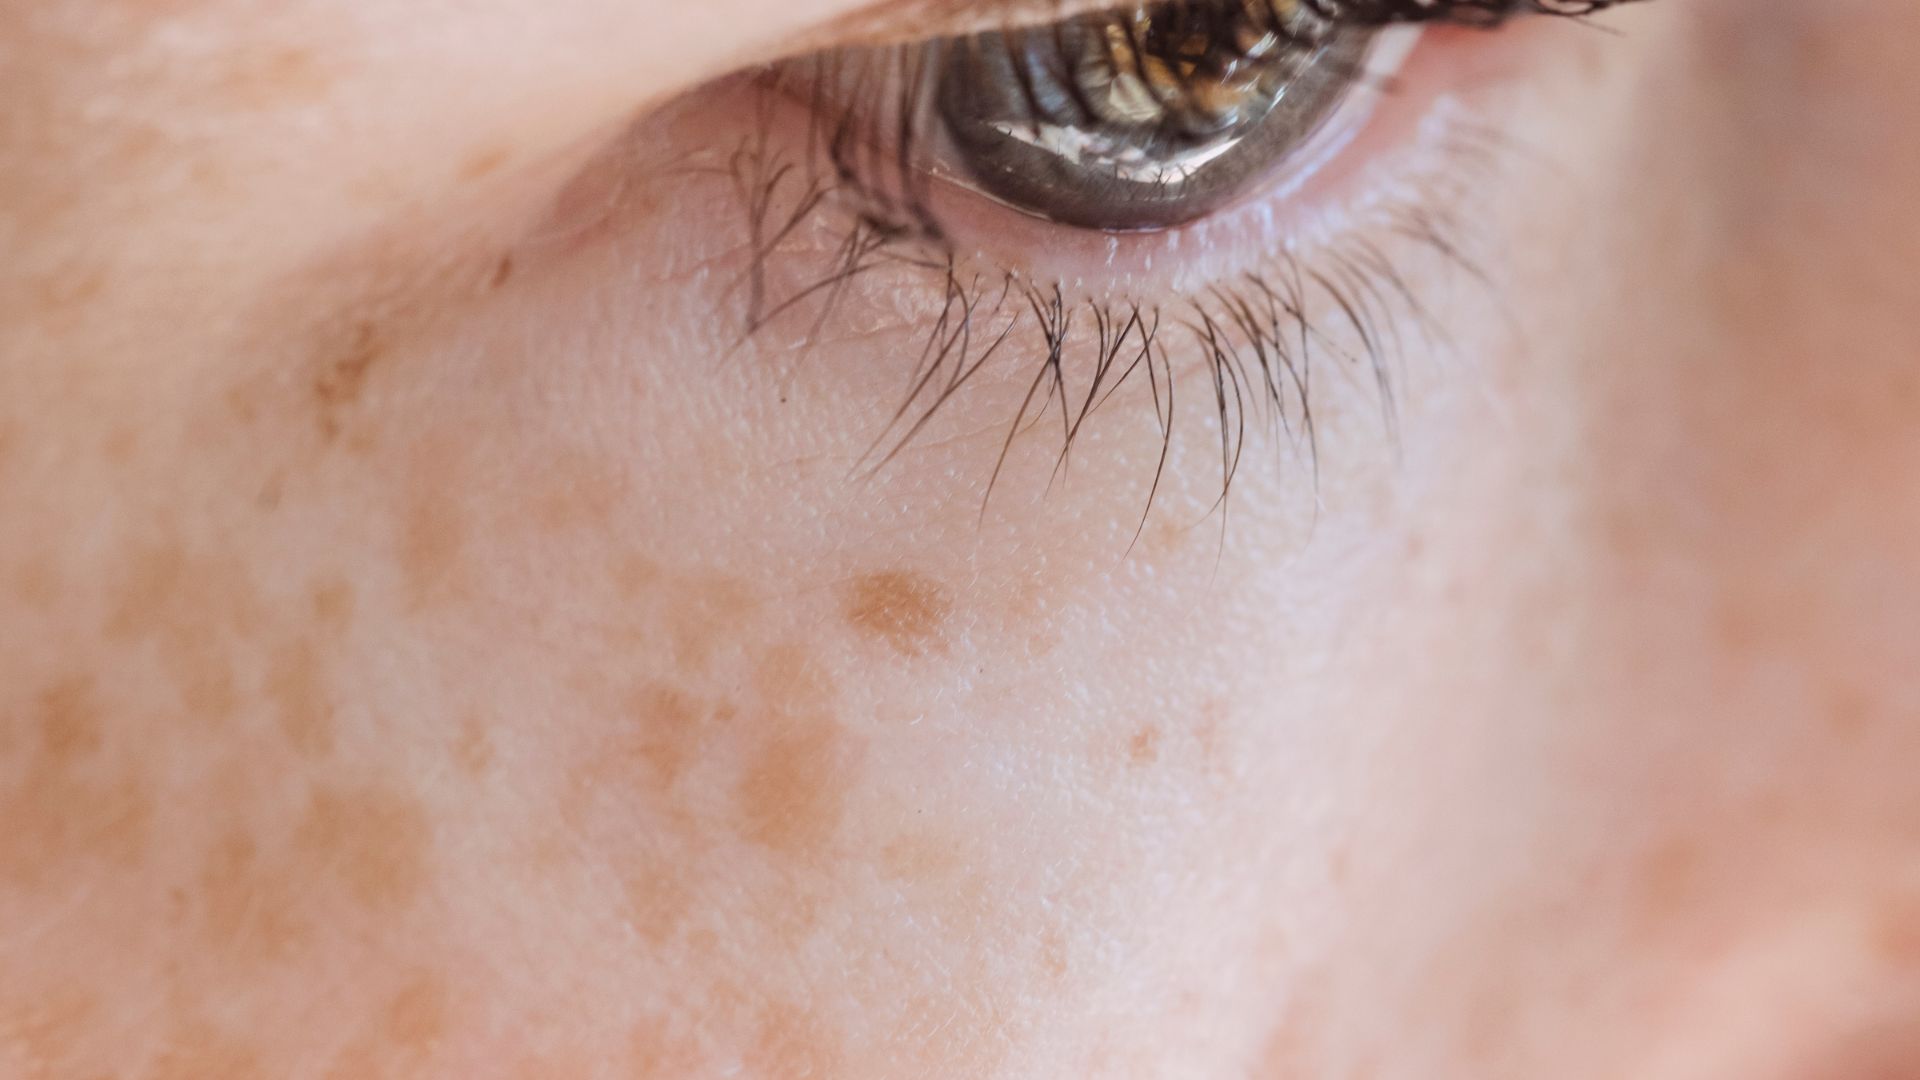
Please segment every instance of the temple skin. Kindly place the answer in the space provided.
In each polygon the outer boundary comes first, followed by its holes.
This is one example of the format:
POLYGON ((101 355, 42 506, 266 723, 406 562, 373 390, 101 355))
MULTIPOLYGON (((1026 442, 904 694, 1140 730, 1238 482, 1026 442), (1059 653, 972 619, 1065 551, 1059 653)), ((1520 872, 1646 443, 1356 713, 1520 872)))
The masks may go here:
MULTIPOLYGON (((1366 379, 1326 375, 1313 460, 1287 432, 1256 432, 1221 519, 1218 445, 1196 382, 1151 516, 1140 511, 1162 445, 1144 384, 1118 393, 1060 471, 1048 430, 1016 444, 981 508, 1026 371, 993 373, 882 470, 859 467, 897 403, 928 300, 894 278, 861 287, 832 321, 741 339, 739 204, 724 182, 654 165, 726 150, 746 134, 726 73, 847 25, 853 0, 496 0, 450 8, 359 0, 0 0, 0 828, 0 1076, 8 1079, 1168 1077, 1328 1080, 1900 1080, 1920 1075, 1920 343, 1920 68, 1910 62, 1920 9, 1899 0, 1650 0, 1583 27, 1539 19, 1482 40, 1435 33, 1364 154, 1392 169, 1426 96, 1447 97, 1507 146, 1452 206, 1483 282, 1429 249, 1399 270, 1442 331, 1402 327, 1391 434, 1366 379)), ((1030 226, 985 220, 983 247, 1041 260, 1030 226)), ((1240 256, 1225 234, 1156 263, 1202 271, 1240 256)))

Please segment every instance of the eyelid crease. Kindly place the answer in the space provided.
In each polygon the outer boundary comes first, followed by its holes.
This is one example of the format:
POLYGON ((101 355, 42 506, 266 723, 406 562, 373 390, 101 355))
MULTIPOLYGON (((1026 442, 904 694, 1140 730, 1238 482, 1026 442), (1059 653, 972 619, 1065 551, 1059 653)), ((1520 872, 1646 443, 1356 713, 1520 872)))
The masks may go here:
POLYGON ((1125 6, 1126 0, 885 0, 881 3, 841 17, 804 36, 790 52, 797 55, 828 48, 898 44, 934 38, 1046 24, 1088 12, 1125 6))

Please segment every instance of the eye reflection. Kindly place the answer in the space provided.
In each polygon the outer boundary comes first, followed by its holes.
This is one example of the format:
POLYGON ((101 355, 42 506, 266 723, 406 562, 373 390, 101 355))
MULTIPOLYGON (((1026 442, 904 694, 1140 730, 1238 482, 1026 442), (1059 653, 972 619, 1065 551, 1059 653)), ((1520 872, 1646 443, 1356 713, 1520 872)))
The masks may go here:
POLYGON ((984 34, 954 42, 946 51, 938 92, 938 110, 953 147, 954 167, 985 193, 1019 210, 1068 225, 1107 232, 1166 229, 1204 216, 1249 193, 1319 129, 1355 81, 1372 34, 1336 26, 1292 0, 1238 0, 1217 4, 1165 3, 1075 18, 1045 28, 984 34))

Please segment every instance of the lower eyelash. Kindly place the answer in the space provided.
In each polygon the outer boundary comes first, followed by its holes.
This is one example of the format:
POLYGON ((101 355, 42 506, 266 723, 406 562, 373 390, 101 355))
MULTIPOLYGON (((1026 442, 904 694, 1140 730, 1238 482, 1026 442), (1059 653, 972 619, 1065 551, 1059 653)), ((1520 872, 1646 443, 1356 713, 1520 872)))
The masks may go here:
POLYGON ((1508 144, 1499 133, 1463 120, 1451 124, 1436 149, 1442 166, 1417 184, 1418 190, 1382 201, 1370 214, 1374 226, 1307 256, 1282 249, 1232 280, 1194 294, 1172 297, 1073 295, 1064 282, 1035 280, 998 268, 972 269, 947 248, 908 231, 878 225, 835 200, 835 174, 786 159, 768 130, 773 112, 731 158, 732 176, 751 238, 749 270, 742 281, 748 338, 778 322, 796 320, 815 344, 856 283, 880 271, 905 271, 940 298, 937 310, 916 330, 916 347, 908 350, 903 396, 852 472, 870 480, 933 428, 936 418, 988 370, 1020 370, 1025 397, 1005 424, 997 457, 986 479, 982 516, 1016 440, 1044 424, 1057 442, 1056 473, 1066 466, 1087 426, 1122 388, 1144 389, 1161 442, 1135 536, 1145 528, 1161 489, 1175 437, 1176 387, 1194 369, 1200 370, 1218 426, 1219 496, 1214 505, 1223 512, 1253 436, 1265 432, 1301 450, 1317 484, 1320 454, 1315 402, 1327 376, 1356 374, 1374 398, 1388 439, 1397 439, 1396 368, 1408 328, 1423 341, 1445 340, 1442 324, 1421 302, 1401 269, 1402 260, 1422 251, 1484 282, 1483 272, 1469 253, 1460 211, 1505 159, 1508 144), (772 271, 783 260, 822 260, 813 244, 791 250, 788 240, 821 215, 836 215, 838 240, 824 260, 779 268, 796 285, 775 291, 772 271))
MULTIPOLYGON (((1247 274, 1186 297, 1074 296, 1062 282, 1034 281, 1000 268, 975 270, 958 259, 917 185, 928 182, 905 145, 921 103, 903 92, 889 108, 835 114, 816 95, 803 151, 775 137, 794 85, 775 74, 761 80, 755 131, 731 154, 728 171, 746 221, 750 260, 743 282, 747 337, 787 318, 806 320, 808 342, 816 341, 854 284, 880 270, 907 270, 942 299, 920 335, 902 399, 854 471, 869 478, 899 457, 989 366, 1017 364, 1026 372, 1023 399, 1007 426, 982 499, 982 515, 1018 437, 1045 422, 1059 441, 1055 473, 1066 466, 1087 424, 1121 388, 1145 381, 1161 443, 1138 525, 1144 529, 1165 475, 1175 435, 1175 387, 1189 368, 1202 370, 1219 429, 1220 495, 1214 506, 1224 511, 1253 433, 1263 429, 1304 451, 1317 483, 1316 371, 1358 371, 1376 399, 1387 436, 1397 438, 1394 368, 1406 323, 1430 341, 1442 328, 1410 288, 1399 259, 1422 250, 1486 283, 1467 250, 1454 208, 1468 202, 1508 145, 1497 132, 1456 123, 1436 156, 1446 164, 1413 194, 1384 202, 1372 212, 1377 226, 1308 256, 1280 250, 1247 274), (779 259, 821 257, 792 251, 795 234, 825 216, 843 221, 833 253, 813 268, 783 267, 799 283, 776 296, 770 270, 779 259), (892 145, 893 157, 875 161, 876 147, 892 145)), ((1302 0, 1334 17, 1360 22, 1445 21, 1491 26, 1523 12, 1582 16, 1627 0, 1302 0)), ((925 83, 910 71, 891 73, 889 85, 911 88, 925 83)), ((815 77, 870 79, 875 74, 841 71, 815 77)), ((888 53, 911 64, 912 50, 888 53)))

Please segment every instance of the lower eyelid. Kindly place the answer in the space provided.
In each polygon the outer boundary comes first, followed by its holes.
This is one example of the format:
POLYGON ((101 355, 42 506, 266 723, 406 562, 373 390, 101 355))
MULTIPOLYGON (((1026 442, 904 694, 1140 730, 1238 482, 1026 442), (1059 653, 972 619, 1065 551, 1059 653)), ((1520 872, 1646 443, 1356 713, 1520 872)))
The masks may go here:
MULTIPOLYGON (((1324 366, 1298 349, 1331 355, 1336 372, 1312 378, 1313 386, 1349 384, 1391 413, 1384 344, 1400 336, 1393 321, 1424 318, 1410 286, 1427 273, 1403 268, 1401 247, 1434 247, 1419 237, 1398 245, 1395 220, 1443 221, 1462 180, 1429 181, 1461 166, 1446 145, 1455 133, 1438 101, 1450 87, 1454 60, 1429 37, 1351 139, 1296 188, 1270 191, 1215 219, 1163 234, 1108 238, 1027 218, 957 189, 943 195, 953 250, 875 235, 846 203, 831 196, 832 177, 809 153, 807 108, 743 77, 716 84, 642 122, 576 184, 574 216, 551 249, 612 290, 657 290, 644 306, 709 323, 699 336, 723 346, 749 342, 769 361, 768 391, 797 377, 781 359, 806 342, 807 370, 841 388, 847 424, 875 447, 859 468, 877 467, 899 448, 961 438, 982 444, 979 480, 991 482, 993 445, 1019 418, 987 407, 1018 408, 1021 390, 1054 364, 1066 413, 1079 415, 1090 390, 1119 398, 1112 407, 1159 415, 1152 379, 1201 377, 1181 408, 1214 408, 1215 385, 1234 379, 1243 401, 1223 404, 1214 431, 1267 430, 1268 424, 1232 411, 1270 409, 1296 423, 1308 406, 1295 362, 1324 366), (1142 327, 1157 326, 1155 362, 1099 384, 1096 336, 1123 328, 1132 351, 1147 334, 1124 330, 1136 312, 1142 327), (1348 236, 1373 227, 1380 243, 1344 249, 1348 236), (1197 335, 1211 326, 1225 348, 1210 351, 1197 335), (1256 310, 1270 325, 1249 333, 1244 315, 1256 310)), ((691 377, 708 368, 662 355, 648 358, 691 377)), ((1224 470, 1241 444, 1222 444, 1224 470)))

